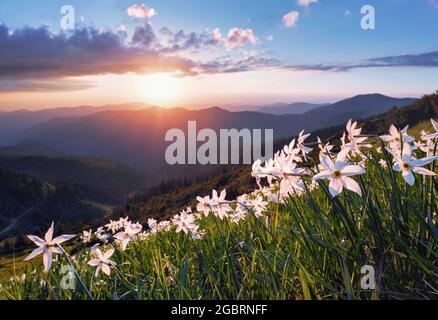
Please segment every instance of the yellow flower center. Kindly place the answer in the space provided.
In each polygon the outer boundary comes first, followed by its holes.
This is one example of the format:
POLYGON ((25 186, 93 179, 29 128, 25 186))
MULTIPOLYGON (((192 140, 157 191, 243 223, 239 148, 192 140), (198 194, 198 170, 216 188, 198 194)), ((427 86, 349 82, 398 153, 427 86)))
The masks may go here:
POLYGON ((401 168, 404 170, 409 170, 411 167, 408 163, 404 162, 401 164, 401 168))
POLYGON ((332 177, 336 179, 337 179, 341 178, 342 174, 340 170, 334 170, 332 173, 332 177))

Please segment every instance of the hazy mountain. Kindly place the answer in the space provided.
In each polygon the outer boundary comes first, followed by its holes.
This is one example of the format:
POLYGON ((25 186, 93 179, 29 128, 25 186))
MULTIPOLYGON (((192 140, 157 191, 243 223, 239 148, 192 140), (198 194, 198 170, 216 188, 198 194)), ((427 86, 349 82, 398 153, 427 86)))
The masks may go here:
POLYGON ((94 156, 115 161, 139 168, 146 169, 152 174, 163 175, 156 169, 165 166, 164 151, 167 144, 164 139, 166 132, 172 128, 179 128, 186 131, 188 120, 197 121, 198 129, 207 128, 218 130, 222 128, 271 128, 275 125, 276 117, 274 116, 248 112, 236 113, 226 111, 219 108, 213 108, 196 111, 192 111, 179 108, 173 109, 148 108, 143 110, 135 111, 109 111, 78 118, 60 118, 54 119, 30 129, 22 135, 24 139, 28 138, 48 145, 62 153, 77 156, 94 156))
POLYGON ((166 148, 169 144, 164 141, 165 134, 169 129, 178 128, 187 131, 187 122, 191 120, 197 122, 197 129, 210 128, 216 131, 229 128, 244 129, 274 129, 275 138, 289 137, 295 135, 302 129, 313 130, 328 127, 345 122, 350 118, 361 118, 378 113, 382 113, 395 106, 402 106, 414 100, 392 98, 381 95, 363 95, 344 100, 329 106, 322 107, 300 115, 285 115, 279 116, 256 112, 231 112, 216 107, 197 111, 178 108, 173 109, 149 108, 140 110, 118 111, 105 111, 81 117, 72 117, 56 118, 36 126, 20 135, 22 141, 29 139, 50 147, 62 154, 78 157, 97 157, 110 160, 147 171, 151 180, 159 180, 164 177, 177 175, 183 173, 192 175, 201 169, 188 167, 186 172, 181 166, 170 167, 166 165, 164 157, 166 148))
POLYGON ((306 114, 312 116, 321 113, 336 115, 349 114, 354 118, 361 118, 383 113, 394 107, 399 107, 407 105, 419 99, 416 98, 395 98, 379 94, 367 94, 363 95, 358 95, 351 98, 345 99, 330 105, 317 108, 306 114))
POLYGON ((104 111, 115 110, 134 110, 149 107, 151 105, 137 103, 137 104, 106 105, 99 107, 88 106, 70 107, 56 108, 33 111, 27 110, 20 110, 9 112, 0 112, 0 146, 8 145, 17 142, 17 134, 25 130, 54 118, 61 117, 77 117, 84 116, 104 111))
POLYGON ((210 128, 217 131, 222 128, 262 128, 276 128, 276 136, 287 136, 296 132, 297 127, 291 126, 288 121, 277 116, 252 112, 231 112, 216 108, 192 111, 179 108, 173 109, 150 108, 136 111, 112 111, 102 112, 83 117, 56 118, 39 125, 27 131, 21 135, 23 140, 30 139, 49 146, 62 154, 78 157, 97 157, 110 160, 147 171, 149 179, 159 181, 164 177, 177 176, 182 173, 192 175, 207 169, 198 167, 194 173, 192 167, 184 168, 191 171, 182 170, 181 166, 170 167, 165 164, 165 150, 169 143, 165 142, 165 134, 169 129, 179 128, 187 132, 187 121, 192 120, 197 122, 198 130, 205 128, 210 128))
POLYGON ((317 108, 329 105, 330 104, 314 104, 310 103, 298 102, 299 103, 287 104, 277 104, 263 107, 257 110, 259 112, 277 115, 294 114, 296 115, 305 113, 317 108))
POLYGON ((0 147, 0 155, 17 156, 30 156, 35 155, 52 157, 63 156, 62 153, 43 143, 29 139, 28 139, 21 142, 17 145, 2 147, 0 147))
POLYGON ((315 109, 299 116, 299 122, 305 128, 312 130, 333 126, 342 123, 350 118, 355 119, 359 119, 369 117, 375 115, 384 113, 394 107, 400 107, 405 106, 417 100, 414 98, 394 98, 378 94, 369 94, 365 95, 360 95, 337 102, 333 104, 315 109))

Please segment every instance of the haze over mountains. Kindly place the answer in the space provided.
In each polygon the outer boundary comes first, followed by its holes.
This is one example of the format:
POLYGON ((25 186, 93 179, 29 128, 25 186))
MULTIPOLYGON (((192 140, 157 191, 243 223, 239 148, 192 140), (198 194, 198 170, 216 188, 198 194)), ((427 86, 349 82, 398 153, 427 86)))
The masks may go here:
POLYGON ((277 115, 292 114, 296 115, 305 113, 317 108, 329 105, 328 103, 320 104, 316 104, 301 102, 296 103, 288 104, 281 103, 269 106, 263 107, 257 110, 259 112, 277 115))
POLYGON ((161 176, 173 176, 164 173, 172 169, 165 164, 164 158, 165 150, 169 144, 163 140, 168 129, 179 128, 187 132, 187 121, 196 121, 198 130, 210 128, 216 131, 229 128, 244 129, 274 129, 274 139, 291 137, 303 129, 310 131, 342 123, 351 118, 357 119, 385 112, 392 108, 406 105, 416 100, 411 98, 393 98, 377 94, 356 96, 330 105, 320 107, 312 106, 313 110, 300 114, 276 115, 252 111, 232 112, 216 107, 199 110, 187 110, 182 108, 166 109, 152 107, 136 110, 113 110, 114 105, 103 109, 86 107, 60 110, 58 114, 56 109, 33 112, 13 112, 0 115, 0 128, 4 123, 8 125, 9 134, 0 133, 2 143, 5 148, 0 149, 0 153, 35 155, 54 155, 76 157, 96 157, 110 160, 161 176))
POLYGON ((90 106, 68 107, 54 108, 35 111, 25 110, 19 110, 8 112, 0 112, 0 146, 9 144, 14 141, 14 139, 18 133, 49 120, 59 117, 77 117, 84 116, 99 112, 114 110, 135 110, 151 106, 143 103, 142 103, 131 103, 133 104, 113 105, 107 105, 99 107, 90 106))

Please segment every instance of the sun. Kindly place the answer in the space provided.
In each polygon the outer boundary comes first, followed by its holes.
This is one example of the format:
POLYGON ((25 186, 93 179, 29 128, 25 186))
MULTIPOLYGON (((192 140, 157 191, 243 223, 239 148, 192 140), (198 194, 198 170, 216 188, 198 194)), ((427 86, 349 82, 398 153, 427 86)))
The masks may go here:
POLYGON ((145 101, 149 103, 155 104, 159 106, 167 106, 175 103, 179 100, 181 93, 181 89, 177 78, 167 73, 159 73, 145 76, 142 82, 141 87, 145 101))

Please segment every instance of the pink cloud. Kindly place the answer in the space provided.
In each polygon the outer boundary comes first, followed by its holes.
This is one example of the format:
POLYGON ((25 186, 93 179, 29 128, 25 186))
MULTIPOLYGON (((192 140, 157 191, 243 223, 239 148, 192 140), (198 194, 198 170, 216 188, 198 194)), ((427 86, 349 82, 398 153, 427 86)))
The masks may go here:
POLYGON ((297 23, 299 18, 299 12, 295 11, 292 11, 283 16, 283 22, 286 27, 292 27, 296 26, 297 23))
POLYGON ((242 47, 247 44, 257 45, 257 39, 252 29, 248 29, 234 28, 230 29, 226 37, 223 37, 220 31, 221 30, 217 28, 212 31, 213 40, 219 43, 224 44, 227 48, 231 49, 237 47, 242 47))
POLYGON ((133 5, 127 9, 127 12, 129 16, 137 18, 150 18, 156 15, 157 13, 155 9, 142 4, 143 5, 133 5))
POLYGON ((310 5, 312 3, 316 3, 319 1, 317 0, 298 0, 298 4, 302 6, 306 6, 306 7, 310 5))

